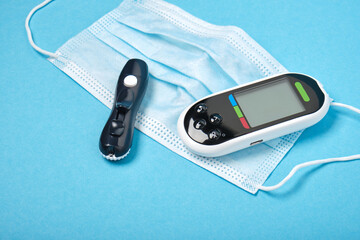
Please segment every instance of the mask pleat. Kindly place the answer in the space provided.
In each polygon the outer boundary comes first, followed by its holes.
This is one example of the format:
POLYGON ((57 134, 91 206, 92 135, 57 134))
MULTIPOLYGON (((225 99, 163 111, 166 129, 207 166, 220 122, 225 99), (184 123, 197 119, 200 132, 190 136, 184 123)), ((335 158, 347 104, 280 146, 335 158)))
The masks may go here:
MULTIPOLYGON (((240 50, 229 44, 228 39, 235 31, 228 31, 223 28, 216 30, 208 28, 206 32, 198 31, 199 27, 193 24, 185 25, 177 22, 175 16, 183 17, 174 11, 174 18, 170 21, 162 17, 164 10, 157 8, 150 12, 147 8, 151 4, 146 4, 146 0, 143 4, 137 4, 136 2, 126 1, 124 5, 112 12, 109 16, 121 24, 131 27, 142 34, 157 35, 164 40, 168 39, 171 47, 185 45, 184 48, 189 52, 194 54, 194 56, 189 56, 188 61, 183 58, 184 64, 195 57, 201 58, 203 54, 195 55, 198 52, 202 52, 207 55, 212 67, 216 69, 216 72, 223 72, 224 85, 233 82, 234 86, 250 80, 254 80, 264 76, 266 73, 261 71, 259 66, 250 61, 250 58, 245 56, 240 50), (187 49, 186 44, 192 46, 187 49), (142 24, 145 22, 149 24, 142 24), (195 52, 191 51, 195 49, 195 52)), ((186 16, 181 19, 187 22, 186 16)), ((114 31, 118 34, 121 34, 121 31, 114 31)), ((136 40, 130 39, 131 42, 136 42, 136 40)), ((207 80, 211 76, 206 76, 207 80)), ((126 33, 125 37, 130 36, 126 33)), ((109 26, 110 32, 112 27, 109 26)), ((201 76, 196 77, 201 79, 201 76)))
MULTIPOLYGON (((104 40, 104 38, 110 39, 111 37, 106 33, 109 33, 125 42, 130 46, 138 51, 148 59, 168 67, 173 71, 174 70, 194 80, 198 81, 211 92, 219 91, 232 86, 236 84, 207 52, 190 44, 185 43, 169 37, 156 34, 143 33, 120 23, 115 23, 110 26, 104 31, 97 36, 104 40), (204 69, 208 69, 208 71, 203 71, 204 69)), ((112 44, 109 40, 108 44, 112 44)), ((171 78, 169 81, 173 81, 171 78)))
POLYGON ((165 63, 175 69, 204 83, 213 92, 225 89, 238 84, 237 79, 243 82, 250 76, 255 79, 261 75, 253 76, 253 72, 260 72, 248 60, 236 55, 237 49, 229 49, 229 46, 225 46, 221 40, 209 37, 200 37, 196 35, 184 33, 180 36, 177 36, 176 27, 170 24, 162 24, 160 29, 151 28, 160 25, 148 23, 146 27, 138 28, 138 23, 127 19, 128 15, 116 16, 117 23, 113 23, 107 28, 109 32, 129 43, 141 51, 150 58, 160 62, 165 63), (209 46, 216 46, 218 52, 215 52, 211 49, 203 47, 204 45, 209 46), (238 76, 243 76, 242 80, 238 76), (149 44, 153 47, 148 48, 149 44), (205 40, 207 43, 203 44, 205 40), (207 71, 202 70, 207 69, 207 71))
POLYGON ((146 56, 136 48, 119 38, 109 33, 105 30, 100 32, 98 31, 93 34, 98 38, 98 39, 110 48, 119 53, 129 58, 138 58, 142 59, 148 63, 150 71, 156 78, 161 80, 170 84, 176 85, 183 88, 191 94, 195 98, 193 99, 198 99, 212 93, 203 83, 183 73, 176 70, 164 63, 159 62, 152 59, 146 56))

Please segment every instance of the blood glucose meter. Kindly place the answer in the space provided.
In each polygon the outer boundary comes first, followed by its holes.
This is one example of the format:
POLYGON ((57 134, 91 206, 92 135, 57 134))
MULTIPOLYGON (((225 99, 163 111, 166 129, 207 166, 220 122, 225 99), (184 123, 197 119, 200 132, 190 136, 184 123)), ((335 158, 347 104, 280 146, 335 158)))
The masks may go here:
POLYGON ((180 138, 189 149, 195 153, 203 156, 214 157, 224 155, 242 149, 312 126, 325 116, 329 108, 331 100, 318 81, 307 75, 295 73, 286 73, 262 79, 213 94, 198 101, 183 111, 179 118, 177 127, 180 138))

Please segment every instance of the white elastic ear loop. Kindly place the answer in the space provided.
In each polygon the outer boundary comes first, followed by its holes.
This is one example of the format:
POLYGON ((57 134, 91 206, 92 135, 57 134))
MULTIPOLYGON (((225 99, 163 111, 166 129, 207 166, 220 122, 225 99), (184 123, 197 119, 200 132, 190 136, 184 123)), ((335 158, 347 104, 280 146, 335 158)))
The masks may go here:
POLYGON ((258 189, 260 190, 267 191, 271 191, 279 188, 287 182, 299 169, 309 166, 327 163, 334 162, 343 161, 347 161, 356 160, 360 159, 360 154, 356 154, 358 155, 346 156, 348 157, 333 158, 318 160, 308 162, 300 164, 295 166, 287 176, 279 183, 273 186, 259 186, 258 189))
MULTIPOLYGON (((277 189, 284 185, 299 169, 309 166, 328 163, 332 162, 345 161, 360 160, 360 154, 356 154, 358 155, 346 156, 348 157, 333 158, 318 160, 307 162, 300 164, 296 165, 291 171, 282 181, 277 184, 273 186, 258 186, 258 189, 264 191, 272 191, 277 189)), ((360 114, 360 109, 358 109, 352 106, 340 103, 336 103, 332 102, 331 105, 334 106, 338 106, 350 109, 351 110, 360 114)))
POLYGON ((346 108, 360 114, 360 109, 354 107, 346 104, 341 103, 331 102, 332 107, 333 106, 337 106, 346 108))
POLYGON ((37 51, 42 54, 53 58, 57 58, 58 56, 57 54, 50 52, 47 51, 39 47, 34 43, 30 27, 29 28, 29 23, 32 16, 37 10, 43 7, 53 0, 46 0, 32 9, 29 13, 27 17, 25 22, 25 26, 29 42, 33 48, 37 51))

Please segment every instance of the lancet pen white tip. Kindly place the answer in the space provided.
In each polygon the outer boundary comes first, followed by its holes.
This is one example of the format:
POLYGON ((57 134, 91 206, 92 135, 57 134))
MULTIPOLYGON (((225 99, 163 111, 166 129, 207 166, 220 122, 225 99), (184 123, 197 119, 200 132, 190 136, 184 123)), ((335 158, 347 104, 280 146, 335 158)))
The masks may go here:
POLYGON ((106 159, 112 161, 118 161, 125 158, 130 152, 131 149, 129 149, 124 155, 117 157, 114 155, 105 155, 101 153, 102 156, 106 159))
POLYGON ((58 56, 58 55, 52 52, 47 51, 39 47, 34 43, 31 30, 29 25, 31 18, 36 11, 41 8, 45 6, 53 0, 46 0, 32 9, 29 13, 25 21, 25 27, 27 34, 28 39, 31 46, 38 52, 49 57, 53 58, 57 58, 58 56))

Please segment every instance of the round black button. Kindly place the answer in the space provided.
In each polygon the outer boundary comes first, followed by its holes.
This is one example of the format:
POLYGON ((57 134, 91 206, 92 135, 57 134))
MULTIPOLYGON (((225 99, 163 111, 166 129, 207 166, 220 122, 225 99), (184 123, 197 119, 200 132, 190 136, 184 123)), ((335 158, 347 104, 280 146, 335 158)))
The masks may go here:
POLYGON ((199 130, 204 128, 206 125, 206 121, 203 119, 199 119, 201 120, 196 120, 194 123, 194 128, 199 130))
POLYGON ((195 106, 195 111, 198 113, 205 113, 207 111, 207 107, 204 103, 200 103, 195 106))
POLYGON ((209 139, 213 140, 217 140, 219 139, 221 135, 221 131, 217 129, 213 129, 215 130, 210 131, 209 135, 208 133, 209 139))
POLYGON ((221 115, 220 115, 216 113, 214 115, 213 113, 210 117, 210 122, 215 125, 217 125, 221 123, 222 119, 221 115))

